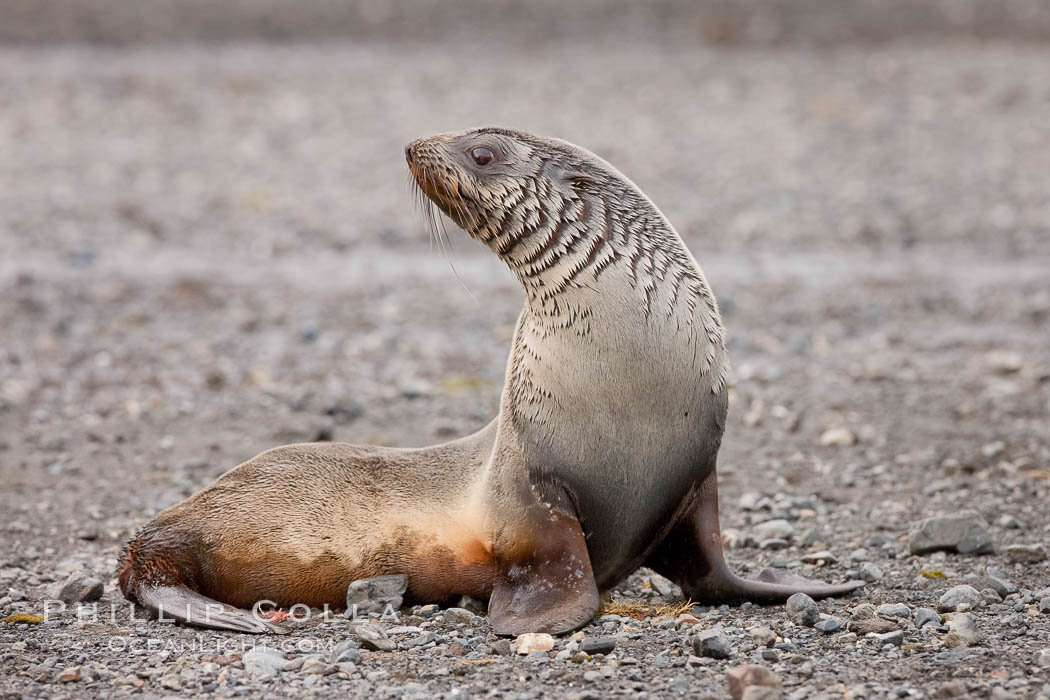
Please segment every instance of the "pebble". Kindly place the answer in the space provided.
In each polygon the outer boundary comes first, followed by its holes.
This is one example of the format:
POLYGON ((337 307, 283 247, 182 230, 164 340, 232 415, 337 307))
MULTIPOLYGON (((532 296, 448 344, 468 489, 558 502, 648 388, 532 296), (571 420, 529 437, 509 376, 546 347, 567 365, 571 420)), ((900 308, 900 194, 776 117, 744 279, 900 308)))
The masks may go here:
POLYGON ((404 573, 357 580, 350 583, 348 588, 346 600, 348 611, 355 611, 359 614, 382 613, 386 610, 388 605, 395 610, 402 608, 403 596, 408 586, 408 577, 404 573))
POLYGON ((474 615, 471 611, 464 608, 447 608, 443 613, 443 617, 446 622, 457 625, 464 625, 469 624, 474 615))
POLYGON ((993 590, 1004 598, 1009 595, 1017 593, 1019 589, 1016 585, 989 573, 988 575, 976 577, 972 579, 967 578, 967 581, 976 588, 982 589, 989 588, 993 590))
POLYGON ((930 608, 919 608, 915 611, 914 620, 914 624, 918 630, 929 624, 941 625, 942 620, 941 616, 934 610, 930 608))
POLYGON ((272 677, 289 668, 293 662, 286 659, 280 651, 273 648, 260 646, 255 647, 244 653, 241 659, 244 668, 248 675, 257 678, 272 677))
POLYGON ((697 632, 693 638, 692 645, 694 653, 699 657, 719 659, 728 659, 732 653, 732 645, 720 627, 710 629, 697 632))
POLYGON ((963 584, 948 589, 940 598, 936 609, 940 612, 950 612, 958 609, 963 605, 968 606, 968 609, 975 609, 983 604, 984 599, 978 590, 969 585, 963 584))
POLYGON ((809 553, 802 556, 801 561, 805 563, 821 565, 828 564, 835 564, 838 560, 830 551, 820 551, 819 552, 809 553))
POLYGON ((870 562, 863 562, 859 569, 859 578, 865 582, 872 583, 880 580, 884 578, 884 573, 882 569, 870 562))
POLYGON ((1032 564, 1046 561, 1048 557, 1046 549, 1042 544, 1012 544, 1007 546, 1005 552, 1008 561, 1012 563, 1032 564))
POLYGON ((61 683, 66 683, 75 682, 81 680, 81 667, 76 666, 74 667, 66 668, 56 676, 56 680, 61 683))
POLYGON ((906 619, 911 617, 911 609, 906 605, 898 603, 896 604, 885 604, 879 605, 876 609, 876 614, 880 617, 891 619, 896 618, 906 619))
POLYGON ((839 631, 842 627, 841 623, 836 618, 830 618, 828 619, 819 621, 813 626, 819 631, 830 634, 839 631))
POLYGON ((749 629, 748 631, 755 643, 759 646, 771 647, 776 643, 777 635, 767 627, 763 626, 757 626, 749 629))
POLYGON ((352 628, 352 631, 360 641, 362 646, 366 649, 374 651, 390 651, 394 649, 396 645, 382 628, 377 625, 369 624, 361 624, 352 628))
POLYGON ((749 664, 728 669, 726 673, 726 680, 730 696, 735 700, 743 700, 748 689, 755 687, 770 688, 778 691, 782 686, 781 678, 765 666, 754 664, 749 664))
POLYGON ((998 521, 999 526, 1005 529, 1023 529, 1024 523, 1014 516, 1009 514, 1003 514, 998 521))
POLYGON ((967 645, 971 646, 980 642, 984 637, 977 628, 975 619, 973 615, 969 613, 955 613, 949 623, 949 631, 944 640, 946 645, 950 647, 955 647, 963 645, 967 645))
POLYGON ((615 637, 609 636, 599 636, 597 637, 588 637, 580 642, 580 650, 589 655, 602 654, 608 654, 616 648, 617 641, 615 637))
POLYGON ((66 603, 89 602, 100 600, 104 592, 104 583, 100 580, 82 572, 75 572, 62 582, 51 587, 48 594, 50 598, 60 600, 66 603))
POLYGON ((419 635, 402 643, 403 648, 413 648, 423 646, 435 641, 436 639, 436 634, 430 631, 426 631, 419 635))
POLYGON ((512 643, 506 639, 499 639, 490 643, 493 653, 500 656, 510 656, 513 652, 512 643))
POLYGON ((786 520, 782 519, 772 519, 754 526, 753 531, 754 538, 758 541, 775 540, 790 540, 794 533, 794 528, 792 524, 786 520))
POLYGON ((897 629, 897 624, 889 620, 878 618, 869 618, 867 619, 853 620, 848 624, 847 629, 852 632, 858 635, 875 634, 883 634, 891 632, 897 629))
POLYGON ((525 656, 525 661, 532 663, 537 663, 542 664, 549 663, 550 658, 546 651, 540 650, 536 650, 529 653, 525 656))
POLYGON ((891 632, 876 635, 877 640, 882 644, 891 644, 897 646, 903 646, 904 635, 903 631, 899 629, 891 632))
POLYGON ((825 430, 821 435, 819 441, 822 446, 832 446, 847 447, 856 444, 857 440, 855 434, 847 428, 841 427, 825 430))
POLYGON ((921 521, 913 526, 909 533, 909 549, 912 554, 924 554, 940 550, 953 551, 963 554, 972 554, 993 553, 994 547, 987 523, 980 514, 972 510, 964 510, 956 513, 934 516, 921 521))
POLYGON ((1050 613, 1050 595, 1041 599, 1038 604, 1038 609, 1040 613, 1050 613))
POLYGON ((520 655, 527 655, 537 651, 542 652, 546 652, 550 650, 554 647, 554 639, 550 634, 544 633, 526 633, 515 638, 513 645, 515 652, 520 655))
POLYGON ((776 649, 768 648, 763 648, 759 650, 758 655, 760 659, 772 663, 779 662, 780 654, 776 649))
POLYGON ((351 639, 347 639, 335 646, 329 656, 329 661, 335 664, 346 663, 357 664, 361 663, 363 657, 356 643, 351 639))
POLYGON ((793 622, 801 626, 810 627, 814 626, 818 619, 819 613, 815 601, 809 596, 804 593, 796 593, 789 597, 786 603, 786 609, 788 618, 793 622))
POLYGON ((992 605, 1000 603, 1004 600, 998 592, 991 588, 985 588, 980 590, 984 605, 992 605))
POLYGON ((1045 648, 1035 653, 1033 660, 1033 664, 1038 667, 1046 668, 1050 668, 1050 648, 1045 648))

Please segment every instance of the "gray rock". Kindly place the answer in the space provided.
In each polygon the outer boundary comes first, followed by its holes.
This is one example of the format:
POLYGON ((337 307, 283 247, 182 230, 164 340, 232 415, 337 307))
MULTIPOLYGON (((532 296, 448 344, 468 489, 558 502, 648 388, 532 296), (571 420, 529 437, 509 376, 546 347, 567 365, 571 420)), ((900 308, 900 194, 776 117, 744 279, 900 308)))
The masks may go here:
POLYGON ((428 619, 433 617, 440 613, 440 606, 433 604, 428 604, 419 607, 416 611, 415 614, 421 618, 428 619))
POLYGON ((510 640, 506 639, 500 639, 493 641, 490 645, 492 650, 496 655, 505 656, 509 656, 513 654, 513 649, 510 640))
POLYGON ((770 551, 776 551, 785 549, 789 546, 789 542, 785 539, 777 538, 772 538, 759 541, 759 549, 770 551))
POLYGON ((902 630, 896 630, 891 632, 875 635, 881 645, 890 644, 897 646, 903 646, 904 634, 902 630))
POLYGON ((1011 544, 1006 547, 1006 558, 1012 563, 1033 564, 1045 561, 1048 557, 1045 547, 1041 544, 1011 544))
POLYGON ((616 638, 611 636, 600 636, 596 637, 586 637, 580 644, 580 650, 589 655, 600 654, 607 654, 611 652, 615 649, 617 642, 616 638))
POLYGON ((1018 592, 1018 587, 1014 584, 1006 581, 999 577, 989 573, 988 575, 975 577, 966 579, 967 583, 979 589, 991 588, 1003 598, 1007 596, 1018 592))
POLYGON ((242 656, 241 660, 247 674, 254 678, 263 678, 272 677, 292 666, 293 662, 284 658, 283 653, 274 648, 258 646, 248 651, 242 656))
POLYGON ((393 650, 396 646, 383 629, 377 625, 371 624, 361 624, 352 628, 352 632, 356 635, 365 649, 376 651, 388 651, 393 650))
POLYGON ((530 663, 541 664, 545 664, 550 662, 550 658, 547 652, 537 650, 531 652, 525 656, 525 661, 530 663))
POLYGON ((995 590, 991 588, 984 588, 980 590, 984 605, 992 605, 1000 603, 1003 601, 1002 596, 995 590))
POLYGON ((676 587, 674 583, 662 576, 654 573, 647 578, 651 588, 655 592, 659 595, 666 597, 676 594, 676 587))
POLYGON ((859 571, 859 578, 865 582, 872 583, 881 580, 884 576, 883 570, 871 562, 865 562, 861 564, 859 571))
POLYGON ((778 539, 783 540, 790 540, 794 533, 794 528, 791 523, 783 519, 773 519, 754 526, 752 530, 755 539, 759 541, 778 539))
POLYGON ((916 628, 920 629, 929 624, 940 625, 942 621, 941 617, 935 610, 928 608, 919 608, 915 611, 914 622, 916 628))
POLYGON ((408 577, 404 574, 397 574, 357 580, 349 585, 346 599, 348 611, 359 614, 382 613, 386 610, 388 605, 394 610, 398 610, 402 606, 404 593, 408 583, 408 577))
POLYGON ((104 585, 102 581, 92 576, 82 572, 75 572, 64 581, 52 586, 48 594, 50 598, 60 600, 70 604, 80 602, 91 602, 99 600, 104 592, 104 585))
POLYGON ((956 513, 930 517, 916 524, 909 533, 909 549, 912 554, 923 554, 940 550, 953 551, 963 554, 981 554, 994 552, 994 546, 990 534, 988 524, 980 514, 971 510, 964 510, 956 513))
POLYGON ((975 617, 969 613, 955 613, 949 623, 949 632, 945 639, 945 644, 951 647, 964 645, 971 646, 979 643, 984 637, 977 628, 975 617))
POLYGON ((1041 599, 1038 604, 1038 609, 1040 613, 1050 613, 1050 595, 1041 599))
POLYGON ((362 655, 356 643, 351 639, 347 639, 337 644, 329 655, 328 660, 330 663, 337 664, 345 663, 358 664, 362 662, 362 655))
POLYGON ((412 648, 424 646, 436 640, 436 633, 429 631, 427 631, 415 637, 402 643, 403 648, 412 648))
POLYGON ((302 664, 299 670, 301 674, 314 674, 323 675, 329 669, 329 664, 319 657, 308 657, 302 661, 302 664))
POLYGON ((841 623, 834 618, 819 621, 813 626, 820 631, 829 634, 839 631, 842 627, 841 623))
POLYGON ((940 598, 936 609, 940 612, 950 612, 959 609, 960 606, 969 606, 969 609, 975 609, 981 606, 984 600, 979 591, 971 586, 964 584, 949 588, 940 598))
POLYGON ((452 624, 461 625, 469 624, 474 614, 470 611, 464 608, 448 608, 443 613, 444 620, 452 624))
POLYGON ((692 643, 694 652, 697 656, 718 659, 728 659, 732 653, 732 646, 720 626, 710 629, 697 632, 693 638, 692 643))
POLYGON ((789 597, 786 603, 786 610, 789 619, 797 624, 807 627, 813 627, 818 620, 819 616, 818 608, 814 600, 809 596, 803 593, 796 593, 789 597))
POLYGON ((896 604, 885 604, 879 605, 876 609, 876 615, 885 618, 891 619, 895 618, 906 619, 911 616, 911 609, 906 605, 898 603, 896 604))
POLYGON ((1005 529, 1021 529, 1024 527, 1024 523, 1011 514, 1003 514, 998 521, 999 526, 1005 529))
POLYGON ((1044 648, 1034 654, 1033 661, 1035 666, 1045 668, 1050 668, 1050 648, 1044 648))
POLYGON ((777 635, 767 627, 763 626, 757 626, 749 629, 748 632, 752 637, 757 646, 762 647, 771 647, 776 643, 777 635))

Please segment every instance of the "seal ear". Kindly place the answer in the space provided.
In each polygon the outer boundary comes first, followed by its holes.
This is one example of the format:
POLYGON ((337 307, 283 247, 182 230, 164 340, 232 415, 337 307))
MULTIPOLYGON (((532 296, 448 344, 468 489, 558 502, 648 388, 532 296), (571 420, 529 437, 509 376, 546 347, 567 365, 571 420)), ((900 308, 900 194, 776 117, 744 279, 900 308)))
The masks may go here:
POLYGON ((591 620, 599 608, 600 600, 586 545, 586 538, 566 494, 548 505, 538 503, 530 507, 526 517, 528 534, 514 551, 496 552, 504 570, 495 585, 489 601, 488 617, 494 631, 501 635, 517 635, 530 632, 564 633, 579 628, 591 620))

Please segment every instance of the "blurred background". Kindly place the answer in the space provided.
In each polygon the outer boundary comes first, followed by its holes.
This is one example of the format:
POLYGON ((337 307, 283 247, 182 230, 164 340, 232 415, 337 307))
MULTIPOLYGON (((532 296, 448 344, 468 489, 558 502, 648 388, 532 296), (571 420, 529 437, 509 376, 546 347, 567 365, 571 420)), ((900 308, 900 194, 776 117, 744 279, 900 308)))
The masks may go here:
POLYGON ((1015 516, 1027 529, 998 531, 1000 539, 1048 537, 1047 479, 1050 474, 1050 117, 1050 4, 1037 0, 745 0, 401 1, 0 0, 0 505, 8 530, 0 545, 0 586, 34 591, 74 565, 109 572, 124 539, 154 514, 244 459, 281 442, 320 439, 422 446, 473 431, 494 415, 521 292, 497 259, 450 224, 456 271, 428 242, 410 194, 402 147, 416 137, 494 123, 574 141, 606 158, 639 184, 677 227, 701 263, 723 307, 735 369, 730 420, 723 450, 724 527, 746 528, 756 516, 733 506, 748 493, 812 495, 818 524, 844 547, 882 531, 887 552, 916 517, 962 507, 1015 516))

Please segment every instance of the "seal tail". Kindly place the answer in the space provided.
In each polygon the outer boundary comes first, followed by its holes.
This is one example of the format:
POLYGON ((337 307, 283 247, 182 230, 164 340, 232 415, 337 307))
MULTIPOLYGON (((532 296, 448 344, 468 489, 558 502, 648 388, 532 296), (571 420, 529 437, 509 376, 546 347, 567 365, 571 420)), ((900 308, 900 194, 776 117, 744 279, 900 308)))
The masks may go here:
POLYGON ((288 629, 260 617, 255 613, 227 605, 204 595, 197 590, 196 579, 201 566, 191 547, 184 545, 167 545, 159 527, 150 524, 131 540, 124 550, 122 563, 118 576, 119 587, 126 598, 143 606, 157 614, 160 620, 174 620, 198 627, 239 632, 282 634, 289 633, 288 629))

